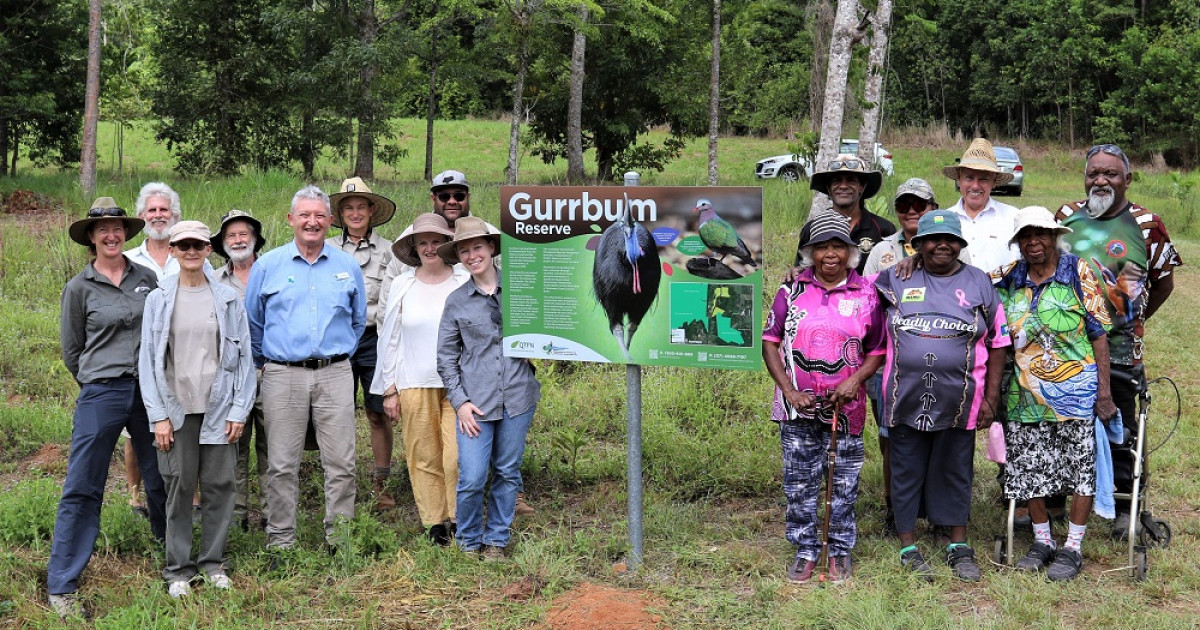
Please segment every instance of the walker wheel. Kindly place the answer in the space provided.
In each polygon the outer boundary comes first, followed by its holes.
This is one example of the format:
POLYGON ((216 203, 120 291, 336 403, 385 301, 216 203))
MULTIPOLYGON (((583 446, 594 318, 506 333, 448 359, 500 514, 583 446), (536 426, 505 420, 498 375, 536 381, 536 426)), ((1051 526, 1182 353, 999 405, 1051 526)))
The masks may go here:
POLYGON ((1143 517, 1142 521, 1141 535, 1142 541, 1147 547, 1156 548, 1168 548, 1172 537, 1172 534, 1169 523, 1163 518, 1153 518, 1147 515, 1143 517))
POLYGON ((1145 580, 1148 568, 1147 553, 1144 547, 1139 545, 1135 547, 1133 568, 1136 581, 1141 582, 1145 580))
POLYGON ((992 559, 995 564, 1003 566, 1005 565, 1007 546, 1007 537, 1003 535, 996 535, 994 539, 993 554, 992 559))

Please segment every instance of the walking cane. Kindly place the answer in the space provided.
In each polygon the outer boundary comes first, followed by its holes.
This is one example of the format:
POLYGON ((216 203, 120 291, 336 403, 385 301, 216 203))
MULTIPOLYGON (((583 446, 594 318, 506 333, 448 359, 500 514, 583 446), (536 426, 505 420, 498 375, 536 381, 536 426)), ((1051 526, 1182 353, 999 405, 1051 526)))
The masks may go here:
POLYGON ((828 452, 828 463, 826 473, 825 511, 822 532, 822 548, 817 562, 818 576, 818 582, 823 583, 827 580, 829 555, 829 534, 831 523, 832 502, 834 483, 834 471, 836 459, 836 453, 838 434, 838 427, 841 405, 840 398, 834 405, 834 411, 831 426, 831 434, 828 452))

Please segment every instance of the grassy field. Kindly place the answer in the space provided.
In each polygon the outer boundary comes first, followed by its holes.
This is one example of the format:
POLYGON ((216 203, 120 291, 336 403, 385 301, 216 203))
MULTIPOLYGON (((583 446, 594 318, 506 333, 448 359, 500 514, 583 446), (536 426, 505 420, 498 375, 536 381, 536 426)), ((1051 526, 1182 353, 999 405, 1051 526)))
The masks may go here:
MULTIPOLYGON (((170 600, 159 577, 163 561, 146 524, 127 510, 123 479, 114 463, 97 551, 81 586, 101 628, 250 627, 474 628, 571 628, 554 622, 554 611, 587 583, 610 585, 645 597, 660 628, 1192 628, 1200 614, 1200 481, 1195 474, 1200 382, 1191 361, 1200 351, 1191 314, 1200 311, 1200 284, 1191 265, 1178 271, 1175 295, 1148 326, 1150 374, 1172 376, 1184 396, 1179 429, 1154 457, 1149 503, 1175 530, 1171 548, 1150 551, 1150 579, 1138 584, 1127 576, 1123 546, 1108 539, 1106 523, 1094 518, 1085 545, 1086 574, 1071 584, 1057 585, 988 565, 981 584, 958 584, 939 560, 935 585, 920 585, 899 572, 895 541, 880 537, 881 477, 873 436, 862 480, 854 583, 838 588, 795 587, 782 579, 792 551, 784 538, 778 432, 767 419, 772 387, 766 374, 656 368, 644 370, 645 564, 638 573, 619 575, 613 569, 626 553, 623 367, 547 362, 540 371, 545 395, 530 435, 525 467, 527 491, 539 514, 517 521, 512 560, 487 565, 424 542, 405 476, 396 479, 400 508, 377 517, 365 503, 349 527, 350 545, 332 558, 321 549, 320 466, 307 460, 299 513, 300 546, 283 569, 269 570, 262 531, 232 532, 229 551, 236 590, 224 595, 202 587, 184 603, 170 600)), ((58 300, 63 284, 85 264, 85 250, 67 240, 65 226, 86 209, 74 174, 27 170, 17 179, 0 179, 0 196, 24 189, 45 196, 41 210, 0 216, 0 509, 0 627, 61 627, 44 606, 46 557, 67 457, 75 386, 58 359, 58 300)), ((178 178, 170 172, 171 158, 144 128, 126 136, 125 173, 113 173, 111 130, 102 132, 100 192, 131 208, 138 187, 161 178, 181 192, 185 216, 216 225, 220 215, 233 207, 251 210, 265 222, 271 247, 288 239, 283 218, 292 193, 304 183, 293 173, 250 173, 230 179, 178 178)), ((508 126, 493 121, 438 122, 435 170, 458 167, 472 180, 473 213, 496 221, 508 126)), ((1200 261, 1194 178, 1141 167, 1129 196, 1163 215, 1186 262, 1200 261)), ((1025 196, 1008 203, 1054 207, 1082 196, 1082 150, 1018 142, 1028 170, 1025 196)), ((897 175, 884 181, 885 194, 911 175, 928 178, 945 206, 955 200, 952 182, 939 174, 966 146, 941 135, 908 131, 883 138, 895 157, 897 175)), ((767 275, 776 279, 789 259, 810 198, 806 186, 766 180, 764 187, 767 275)), ((426 184, 421 183, 423 122, 400 120, 401 138, 412 154, 392 168, 382 168, 376 190, 399 202, 399 214, 382 232, 393 237, 429 204, 426 184)), ((755 160, 787 151, 782 140, 731 138, 721 140, 721 185, 759 185, 752 175, 755 160)), ((983 559, 1002 527, 992 466, 979 454, 971 540, 983 559)), ((644 185, 704 185, 705 142, 696 140, 665 173, 644 175, 644 185)), ((1166 438, 1175 414, 1174 392, 1156 385, 1152 443, 1166 438)), ((556 183, 566 169, 524 157, 521 183, 556 183)), ((348 167, 328 160, 319 166, 319 185, 334 189, 348 167)), ((371 466, 365 420, 359 419, 359 470, 371 466)), ((1019 535, 1019 553, 1028 546, 1028 533, 1019 535)), ((934 542, 922 531, 927 551, 934 542)))

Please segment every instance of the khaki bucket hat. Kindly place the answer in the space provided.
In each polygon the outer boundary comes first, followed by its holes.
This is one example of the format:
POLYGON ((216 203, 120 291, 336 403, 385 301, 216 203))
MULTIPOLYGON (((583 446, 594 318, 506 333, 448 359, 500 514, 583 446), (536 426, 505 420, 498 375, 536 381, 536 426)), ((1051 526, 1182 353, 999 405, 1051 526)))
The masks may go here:
POLYGON ((456 220, 453 239, 438 249, 438 253, 447 263, 452 265, 459 262, 455 250, 455 244, 475 238, 485 238, 491 241, 494 246, 493 257, 499 255, 501 247, 500 236, 489 231, 487 223, 478 217, 470 216, 465 216, 456 220))
POLYGON ((975 138, 960 159, 957 164, 945 167, 941 170, 945 176, 954 180, 958 179, 959 169, 964 168, 980 171, 993 173, 997 174, 996 185, 1001 187, 1013 181, 1014 175, 1003 171, 998 164, 992 143, 984 138, 975 138))
POLYGON ((410 233, 403 236, 395 241, 392 246, 392 252, 398 260, 411 267, 418 267, 421 263, 415 248, 415 239, 417 235, 427 233, 440 234, 452 238, 455 232, 451 229, 443 216, 431 212, 417 216, 411 226, 411 230, 405 230, 410 233))

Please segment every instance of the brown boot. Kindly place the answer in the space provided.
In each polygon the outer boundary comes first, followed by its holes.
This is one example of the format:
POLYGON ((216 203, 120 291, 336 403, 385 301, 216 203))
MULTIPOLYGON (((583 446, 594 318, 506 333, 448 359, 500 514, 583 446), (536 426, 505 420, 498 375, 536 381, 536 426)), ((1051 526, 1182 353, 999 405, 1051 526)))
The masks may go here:
POLYGON ((372 493, 375 500, 377 509, 382 510, 389 510, 395 508, 397 504, 394 498, 392 498, 386 488, 388 476, 374 475, 372 493))
POLYGON ((519 492, 517 496, 515 507, 515 514, 519 516, 527 516, 536 514, 536 510, 526 502, 525 497, 523 492, 519 492))

